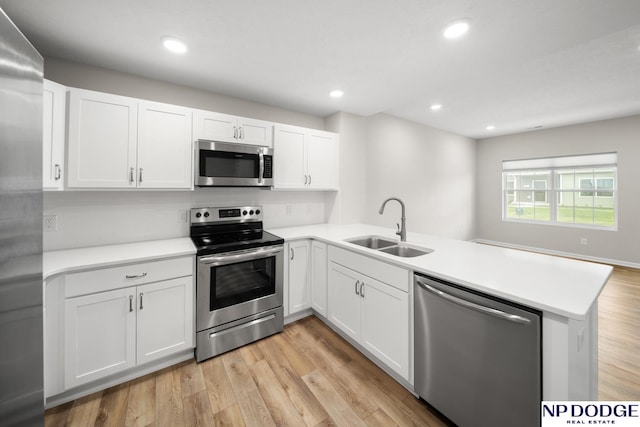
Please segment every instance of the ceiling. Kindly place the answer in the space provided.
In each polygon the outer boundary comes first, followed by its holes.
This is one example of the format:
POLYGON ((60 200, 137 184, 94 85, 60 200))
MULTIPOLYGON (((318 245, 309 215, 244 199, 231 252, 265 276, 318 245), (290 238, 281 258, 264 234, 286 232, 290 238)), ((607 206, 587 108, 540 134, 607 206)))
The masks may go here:
POLYGON ((263 0, 0 0, 0 6, 45 57, 55 57, 130 73, 321 116, 340 111, 366 116, 385 113, 474 138, 480 138, 630 115, 640 114, 640 0, 263 0), (471 30, 461 39, 447 40, 441 35, 445 25, 460 18, 471 19, 471 30), (161 46, 161 36, 175 36, 186 42, 190 50, 182 56, 169 53, 161 46), (340 100, 328 97, 329 91, 341 88, 345 94, 340 100), (443 104, 440 111, 429 110, 433 103, 443 104), (495 130, 485 129, 491 123, 495 130))

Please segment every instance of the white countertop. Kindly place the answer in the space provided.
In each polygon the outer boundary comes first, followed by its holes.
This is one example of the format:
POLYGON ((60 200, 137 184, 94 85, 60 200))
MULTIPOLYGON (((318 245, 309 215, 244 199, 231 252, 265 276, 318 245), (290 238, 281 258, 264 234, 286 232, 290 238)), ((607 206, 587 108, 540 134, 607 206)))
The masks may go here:
POLYGON ((107 267, 115 265, 138 262, 151 261, 166 258, 189 255, 195 255, 196 249, 189 237, 181 238, 121 244, 43 252, 43 278, 46 279, 59 274, 90 269, 107 267))
POLYGON ((434 249, 433 253, 413 258, 403 258, 344 242, 350 238, 368 235, 376 235, 398 239, 393 229, 361 224, 345 225, 320 224, 316 225, 273 229, 269 231, 288 240, 303 238, 311 238, 367 255, 412 270, 460 284, 472 289, 522 304, 545 312, 579 320, 583 320, 605 285, 612 271, 611 266, 457 240, 412 233, 407 234, 407 245, 434 249))

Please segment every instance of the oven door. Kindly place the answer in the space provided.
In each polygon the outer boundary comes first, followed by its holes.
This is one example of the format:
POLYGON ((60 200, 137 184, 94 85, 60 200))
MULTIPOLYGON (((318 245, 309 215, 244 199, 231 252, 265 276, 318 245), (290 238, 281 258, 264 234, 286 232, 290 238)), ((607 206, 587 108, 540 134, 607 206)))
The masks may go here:
POLYGON ((283 244, 240 251, 198 257, 197 276, 197 330, 201 331, 277 307, 282 306, 283 300, 283 244))
MULTIPOLYGON (((224 143, 200 140, 197 143, 195 164, 197 168, 195 183, 198 186, 272 186, 272 181, 270 173, 265 174, 265 153, 269 152, 270 148, 249 145, 224 143)), ((271 168, 269 161, 267 167, 271 168)))

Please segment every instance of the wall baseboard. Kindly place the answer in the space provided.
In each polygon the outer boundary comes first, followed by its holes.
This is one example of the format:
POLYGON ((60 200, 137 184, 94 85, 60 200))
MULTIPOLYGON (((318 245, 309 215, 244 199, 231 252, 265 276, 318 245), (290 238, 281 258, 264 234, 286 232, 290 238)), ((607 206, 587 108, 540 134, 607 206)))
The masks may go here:
POLYGON ((502 242, 483 239, 471 239, 472 242, 485 244, 502 247, 527 251, 550 255, 553 255, 600 263, 633 268, 640 269, 640 264, 625 261, 589 256, 567 252, 551 250, 542 248, 519 245, 502 242))

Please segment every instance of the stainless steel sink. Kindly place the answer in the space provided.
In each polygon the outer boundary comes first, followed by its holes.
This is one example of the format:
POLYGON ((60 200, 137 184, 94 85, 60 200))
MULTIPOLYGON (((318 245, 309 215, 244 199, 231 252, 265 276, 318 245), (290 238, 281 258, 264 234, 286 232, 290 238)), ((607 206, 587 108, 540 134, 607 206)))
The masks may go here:
POLYGON ((428 254, 434 251, 426 248, 424 249, 419 249, 411 247, 405 246, 397 245, 395 246, 388 247, 378 250, 381 252, 387 253, 393 255, 401 257, 415 257, 428 254))
POLYGON ((397 245, 397 241, 387 238, 376 236, 370 235, 372 236, 364 236, 358 237, 351 239, 346 240, 347 242, 368 248, 377 250, 379 249, 397 245))

